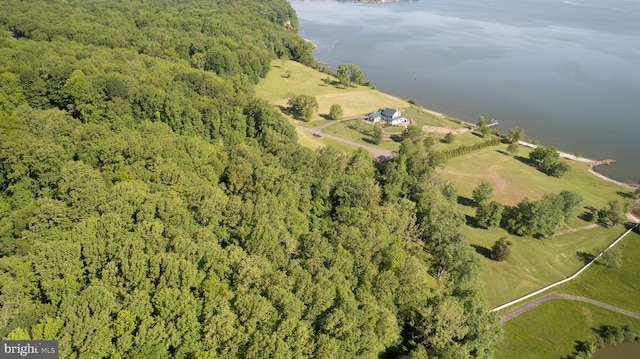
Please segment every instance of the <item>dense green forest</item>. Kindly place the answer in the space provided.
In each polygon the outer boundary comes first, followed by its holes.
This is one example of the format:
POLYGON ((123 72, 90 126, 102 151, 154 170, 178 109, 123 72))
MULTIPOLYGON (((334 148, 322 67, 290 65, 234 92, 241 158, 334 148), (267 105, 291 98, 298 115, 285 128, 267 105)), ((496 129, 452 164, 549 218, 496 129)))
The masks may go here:
POLYGON ((444 358, 491 357, 491 346, 502 337, 499 322, 480 299, 474 283, 481 265, 460 231, 466 220, 456 208, 456 189, 433 172, 442 159, 419 138, 405 140, 394 162, 376 163, 364 150, 348 156, 331 147, 313 151, 298 145, 294 128, 271 105, 254 97, 252 86, 269 71, 270 61, 282 57, 314 66, 310 46, 296 34, 298 19, 286 0, 105 0, 37 1, 3 0, 0 16, 0 335, 4 339, 58 339, 61 358, 444 358))

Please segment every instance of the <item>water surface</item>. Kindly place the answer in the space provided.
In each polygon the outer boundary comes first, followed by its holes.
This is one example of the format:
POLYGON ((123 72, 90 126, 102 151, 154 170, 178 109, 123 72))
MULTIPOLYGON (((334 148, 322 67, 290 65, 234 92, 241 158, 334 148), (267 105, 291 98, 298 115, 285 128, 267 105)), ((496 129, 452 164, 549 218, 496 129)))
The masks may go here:
POLYGON ((426 107, 472 122, 480 116, 500 120, 502 131, 518 125, 526 130, 527 137, 570 153, 580 152, 587 158, 617 160, 616 164, 598 170, 614 178, 632 183, 640 183, 640 167, 637 163, 637 144, 640 133, 640 0, 427 0, 369 4, 322 0, 308 1, 290 0, 301 21, 300 34, 316 43, 315 58, 335 66, 340 63, 356 63, 380 90, 408 99, 413 98, 426 107))
POLYGON ((637 342, 626 342, 620 343, 616 345, 610 345, 600 349, 597 349, 596 353, 591 359, 638 359, 640 356, 640 342, 636 341, 637 342))

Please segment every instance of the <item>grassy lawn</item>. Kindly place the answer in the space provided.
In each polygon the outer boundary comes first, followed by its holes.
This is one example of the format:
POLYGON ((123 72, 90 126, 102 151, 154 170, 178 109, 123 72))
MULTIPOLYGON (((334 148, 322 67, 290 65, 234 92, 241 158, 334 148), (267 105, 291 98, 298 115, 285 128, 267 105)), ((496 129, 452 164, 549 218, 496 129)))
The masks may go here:
POLYGON ((480 277, 480 290, 488 304, 492 307, 500 305, 541 288, 551 283, 565 278, 576 272, 585 262, 576 253, 581 252, 594 254, 615 240, 624 231, 622 226, 610 228, 598 228, 557 236, 552 239, 534 239, 530 237, 523 237, 511 236, 501 229, 485 230, 467 227, 465 230, 470 242, 478 252, 488 251, 496 240, 505 236, 512 242, 511 255, 505 262, 497 262, 482 256, 484 270, 480 277))
POLYGON ((597 328, 603 325, 629 325, 636 329, 640 329, 640 320, 617 314, 587 303, 560 300, 545 303, 529 311, 524 313, 504 324, 505 340, 494 348, 496 358, 510 359, 515 358, 543 359, 552 358, 564 358, 573 352, 577 341, 596 338, 592 328, 597 328))
POLYGON ((640 235, 636 232, 632 232, 615 247, 622 251, 623 265, 619 268, 608 268, 601 265, 594 265, 589 268, 573 281, 562 285, 558 290, 564 292, 583 296, 594 299, 637 312, 640 312, 640 280, 638 276, 640 272, 640 235))
MULTIPOLYGON (((559 358, 570 354, 577 340, 586 340, 593 337, 592 329, 604 325, 630 325, 636 329, 640 329, 640 321, 584 303, 563 300, 544 303, 504 324, 505 341, 496 346, 496 358, 559 358)), ((634 311, 640 312, 640 285, 637 274, 640 270, 640 234, 632 232, 616 246, 623 252, 623 265, 619 268, 607 268, 597 264, 591 266, 572 282, 553 289, 557 292, 580 295, 634 311)))
MULTIPOLYGON (((373 125, 369 122, 362 120, 353 120, 337 123, 334 125, 324 128, 323 132, 359 143, 371 147, 389 150, 398 150, 401 144, 392 140, 384 140, 378 145, 374 145, 372 135, 373 129, 373 125)), ((385 131, 393 131, 394 127, 388 127, 385 131)))
POLYGON ((283 69, 281 61, 277 60, 272 63, 272 67, 266 78, 255 87, 257 96, 265 99, 278 106, 286 106, 290 94, 315 96, 319 105, 319 109, 312 121, 324 120, 320 115, 327 115, 332 104, 339 104, 342 108, 344 117, 366 114, 375 111, 379 108, 389 107, 394 108, 405 108, 410 106, 407 101, 363 86, 344 88, 340 86, 328 85, 323 81, 328 75, 293 61, 286 61, 283 69), (284 73, 289 69, 291 76, 287 78, 284 73))
POLYGON ((298 142, 302 145, 313 149, 330 145, 337 148, 346 154, 350 154, 357 150, 357 148, 334 140, 323 137, 315 137, 310 133, 299 130, 297 130, 298 142))
POLYGON ((456 184, 459 195, 470 198, 473 190, 484 180, 492 184, 496 200, 506 205, 515 205, 525 197, 534 200, 541 198, 544 193, 557 193, 563 190, 570 190, 580 193, 584 198, 583 206, 604 207, 609 200, 616 199, 620 200, 624 199, 618 192, 622 191, 620 186, 605 181, 588 172, 586 163, 567 161, 571 169, 562 179, 548 176, 527 164, 530 149, 521 146, 515 157, 510 155, 506 151, 506 145, 500 145, 475 152, 449 160, 445 168, 440 171, 443 176, 456 184))
POLYGON ((436 140, 433 149, 438 151, 442 151, 456 148, 463 145, 472 145, 484 142, 490 138, 483 138, 471 132, 467 132, 460 134, 456 134, 452 143, 448 144, 441 141, 441 139, 445 137, 445 133, 432 133, 432 135, 436 140))
MULTIPOLYGON (((513 236, 500 228, 488 230, 466 227, 464 230, 471 243, 482 258, 485 268, 481 276, 480 290, 491 307, 499 305, 573 274, 583 263, 576 252, 593 253, 615 240, 625 229, 621 226, 612 228, 599 228, 556 236, 551 239, 537 239, 513 236), (484 256, 492 246, 494 242, 505 236, 512 242, 511 256, 506 262, 495 262, 484 256)), ((536 201, 545 193, 557 193, 565 189, 580 193, 584 198, 583 206, 604 207, 609 200, 624 198, 618 193, 623 190, 617 185, 605 181, 588 172, 585 164, 568 160, 572 170, 560 179, 545 175, 526 163, 530 149, 522 147, 516 157, 506 154, 506 145, 499 145, 450 160, 441 172, 442 176, 455 183, 460 196, 470 200, 472 191, 484 180, 490 182, 493 186, 496 200, 506 205, 514 205, 526 197, 536 201)), ((578 218, 576 212, 576 217, 567 228, 578 228, 592 223, 578 218)), ((461 205, 460 209, 468 216, 473 217, 476 209, 461 205)), ((477 137, 470 134, 464 136, 477 137)))
MULTIPOLYGON (((415 106, 411 105, 402 111, 402 116, 409 119, 418 126, 422 127, 423 126, 450 127, 454 127, 451 126, 452 122, 446 121, 442 118, 430 113, 425 112, 421 110, 415 106)), ((461 126, 457 125, 455 128, 459 128, 461 126)))

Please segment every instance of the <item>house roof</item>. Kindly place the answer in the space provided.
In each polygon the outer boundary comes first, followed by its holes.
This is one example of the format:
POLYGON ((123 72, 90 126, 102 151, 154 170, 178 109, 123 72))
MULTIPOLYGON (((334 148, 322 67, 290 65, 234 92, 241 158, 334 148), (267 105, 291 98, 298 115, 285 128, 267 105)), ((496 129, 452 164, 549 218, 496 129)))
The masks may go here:
POLYGON ((382 112, 383 111, 379 110, 378 111, 370 113, 369 116, 371 118, 377 118, 382 117, 382 112))
POLYGON ((388 117, 392 117, 398 112, 396 109, 390 108, 386 108, 383 110, 379 110, 383 116, 388 117))

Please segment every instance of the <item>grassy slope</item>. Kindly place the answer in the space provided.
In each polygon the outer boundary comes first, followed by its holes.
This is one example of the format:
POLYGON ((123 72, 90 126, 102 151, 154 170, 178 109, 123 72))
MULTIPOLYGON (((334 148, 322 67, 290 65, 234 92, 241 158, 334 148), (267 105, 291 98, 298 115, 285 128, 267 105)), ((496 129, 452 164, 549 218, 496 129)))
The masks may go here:
MULTIPOLYGON (((501 229, 484 230, 468 227, 465 230, 470 241, 480 253, 489 249, 497 239, 507 236, 512 243, 512 256, 505 263, 497 263, 483 257, 485 268, 482 277, 481 289, 488 303, 493 306, 498 305, 570 275, 580 267, 582 262, 576 255, 577 251, 592 253, 597 249, 601 249, 622 233, 622 227, 608 229, 600 228, 558 236, 551 239, 541 240, 512 236, 501 229)), ((517 157, 528 157, 528 149, 522 148, 515 158, 505 153, 506 145, 501 145, 450 160, 445 168, 441 172, 443 176, 455 183, 460 196, 471 198, 471 192, 484 179, 493 185, 496 200, 508 205, 514 205, 525 197, 536 199, 549 192, 557 193, 564 189, 578 192, 585 198, 583 205, 599 208, 606 205, 609 200, 623 198, 617 193, 621 187, 604 181, 589 173, 584 163, 568 162, 572 168, 566 176, 560 179, 548 176, 526 164, 524 159, 517 157)), ((590 224, 576 217, 569 226, 578 227, 590 224)), ((470 217, 475 216, 475 209, 468 207, 461 208, 470 217)))
MULTIPOLYGON (((558 358, 570 354, 577 340, 586 340, 593 337, 592 329, 602 325, 630 325, 640 331, 640 321, 601 309, 585 303, 566 301, 555 301, 546 303, 509 321, 504 325, 505 341, 496 346, 496 358, 558 358)), ((619 268, 606 268, 600 265, 591 266, 572 282, 560 286, 554 291, 580 295, 634 311, 640 312, 640 285, 637 274, 640 270, 640 234, 633 232, 618 244, 623 253, 623 266, 619 268)))
MULTIPOLYGON (((598 249, 604 248, 621 234, 621 227, 610 229, 601 228, 558 236, 550 240, 541 240, 511 236, 507 236, 512 243, 512 254, 506 262, 496 262, 483 257, 485 267, 481 277, 480 289, 488 303, 492 307, 502 304, 539 289, 551 283, 562 279, 575 273, 584 263, 575 253, 580 252, 594 253, 598 249)), ((477 235, 482 230, 470 228, 467 232, 472 245, 490 248, 497 239, 508 235, 502 230, 493 230, 477 235)))
MULTIPOLYGON (((373 125, 369 122, 359 119, 355 120, 337 123, 324 129, 323 132, 326 133, 353 141, 370 147, 374 147, 389 150, 398 150, 401 144, 392 140, 384 140, 378 145, 373 144, 372 142, 373 125)), ((388 128, 389 131, 393 131, 393 128, 388 128)))
POLYGON ((283 69, 281 61, 276 60, 272 63, 272 67, 266 78, 256 86, 256 94, 278 106, 286 106, 290 94, 300 95, 302 94, 315 96, 319 105, 319 111, 312 120, 317 125, 326 122, 320 115, 325 115, 329 113, 331 105, 335 103, 341 105, 344 117, 366 114, 383 107, 402 108, 410 106, 405 100, 362 86, 347 88, 324 84, 323 80, 329 75, 292 61, 285 62, 283 69), (286 69, 291 72, 291 78, 284 77, 286 69))
POLYGON ((566 357, 573 352, 576 342, 595 338, 593 329, 605 325, 628 325, 640 330, 640 320, 624 316, 586 303, 566 301, 565 300, 548 302, 527 312, 504 324, 505 340, 495 347, 495 358, 541 359, 566 357))
POLYGON ((634 311, 640 312, 640 282, 638 275, 640 272, 640 234, 636 232, 632 232, 622 241, 617 246, 622 252, 623 264, 621 268, 607 268, 600 265, 593 266, 588 269, 575 280, 560 287, 558 290, 564 292, 583 296, 591 298, 634 311))
POLYGON ((444 177, 456 183, 460 195, 470 198, 473 190, 484 179, 493 185, 496 200, 506 205, 514 205, 526 197, 533 200, 538 199, 545 193, 556 193, 562 190, 570 190, 580 193, 585 199, 582 205, 601 208, 611 199, 623 199, 617 192, 622 190, 620 186, 605 181, 588 172, 586 163, 567 161, 572 169, 562 178, 557 178, 545 175, 526 163, 530 149, 521 146, 515 157, 506 153, 506 145, 501 145, 449 160, 445 169, 441 172, 444 177))

